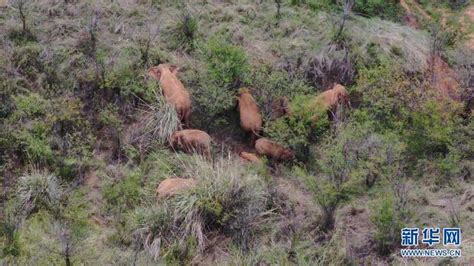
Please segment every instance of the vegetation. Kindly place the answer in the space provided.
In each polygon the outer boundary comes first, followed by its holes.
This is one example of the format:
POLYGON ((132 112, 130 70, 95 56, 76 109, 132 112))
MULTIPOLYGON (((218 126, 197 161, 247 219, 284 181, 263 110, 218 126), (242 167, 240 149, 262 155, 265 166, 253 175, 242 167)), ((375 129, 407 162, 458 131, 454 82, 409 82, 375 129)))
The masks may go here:
MULTIPOLYGON (((472 118, 472 35, 472 5, 465 1, 403 1, 355 0, 193 1, 38 1, 10 0, 0 14, 0 74, 0 265, 148 265, 161 264, 300 265, 407 264, 400 254, 400 229, 404 227, 462 227, 462 258, 430 259, 429 264, 470 264, 474 229, 472 174, 474 170, 474 124, 472 118), (160 84, 146 73, 149 68, 164 63, 180 66, 177 77, 189 92, 192 102, 190 128, 206 131, 212 138, 212 159, 170 150, 169 141, 175 131, 184 129, 174 106, 161 95, 160 84), (257 136, 270 138, 296 153, 296 161, 273 162, 262 157, 262 163, 248 163, 238 156, 241 151, 256 152, 240 127, 237 105, 238 91, 244 87, 250 89, 263 117, 263 129, 257 136), (349 104, 341 101, 329 109, 313 99, 339 83, 348 91, 349 104), (194 184, 169 197, 157 196, 157 188, 164 179, 180 177, 193 180, 194 184), (287 100, 290 113, 276 118, 275 105, 287 100)), ((415 264, 427 264, 427 259, 412 259, 415 264)))

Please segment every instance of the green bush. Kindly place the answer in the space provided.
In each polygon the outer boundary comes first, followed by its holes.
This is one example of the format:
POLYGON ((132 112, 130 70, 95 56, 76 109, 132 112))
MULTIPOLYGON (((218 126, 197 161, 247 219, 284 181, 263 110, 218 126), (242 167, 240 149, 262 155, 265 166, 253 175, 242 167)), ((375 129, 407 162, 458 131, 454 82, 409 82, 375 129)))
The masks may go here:
POLYGON ((374 125, 376 126, 375 130, 401 130, 410 113, 422 102, 421 92, 417 87, 421 87, 417 79, 413 80, 397 65, 384 60, 380 65, 372 68, 364 68, 359 71, 357 86, 354 90, 362 95, 360 108, 368 113, 371 120, 375 121, 374 125))
POLYGON ((340 204, 347 200, 349 197, 348 188, 345 184, 339 183, 329 179, 323 178, 319 178, 310 174, 301 168, 295 167, 293 170, 298 177, 302 178, 310 192, 311 192, 315 201, 320 207, 322 212, 321 223, 321 229, 324 231, 328 231, 333 229, 335 224, 335 213, 340 204))
POLYGON ((451 113, 442 109, 441 105, 434 101, 427 101, 422 107, 422 109, 411 114, 411 121, 408 122, 406 131, 408 147, 410 152, 415 155, 424 157, 439 154, 446 155, 448 152, 449 147, 453 141, 453 136, 455 128, 455 117, 451 117, 451 113))
POLYGON ((285 143, 297 151, 297 156, 303 158, 306 156, 305 151, 310 143, 318 140, 329 127, 329 121, 327 113, 321 106, 313 104, 314 96, 307 96, 301 95, 294 98, 291 102, 292 113, 290 116, 282 117, 273 121, 268 121, 264 129, 266 135, 280 143, 285 143))
POLYGON ((19 131, 16 137, 23 156, 30 161, 34 163, 51 163, 53 159, 53 152, 49 143, 48 138, 49 131, 47 127, 44 123, 40 122, 36 122, 32 124, 32 129, 28 130, 24 129, 19 131))
POLYGON ((143 192, 141 186, 141 178, 139 172, 126 172, 126 176, 120 180, 115 180, 105 186, 103 190, 103 196, 107 203, 107 209, 112 212, 120 215, 124 211, 134 207, 138 205, 141 201, 143 192))
MULTIPOLYGON (((193 89, 192 94, 193 99, 197 106, 194 109, 199 116, 199 121, 197 121, 201 127, 207 130, 212 130, 215 128, 227 127, 231 125, 230 119, 230 115, 235 114, 236 100, 234 92, 226 89, 217 83, 211 80, 207 80, 203 75, 200 79, 199 84, 193 89)), ((193 117, 196 118, 195 114, 193 117)))
POLYGON ((305 174, 300 169, 297 175, 303 177, 313 194, 316 201, 323 210, 323 229, 331 229, 334 223, 334 214, 340 203, 355 195, 361 195, 375 184, 387 181, 398 175, 403 168, 403 154, 405 146, 394 133, 387 132, 383 135, 374 133, 374 125, 367 122, 362 124, 355 122, 349 122, 338 127, 334 135, 328 135, 319 143, 313 147, 314 155, 306 164, 312 174, 305 174))
POLYGON ((248 71, 249 67, 246 54, 244 49, 236 45, 231 44, 223 36, 215 36, 210 38, 205 48, 204 54, 206 60, 209 77, 219 86, 224 87, 221 89, 230 88, 236 88, 244 81, 245 75, 248 71))
POLYGON ((378 247, 378 252, 382 255, 388 255, 392 248, 396 247, 400 241, 400 232, 403 226, 400 215, 400 211, 396 209, 393 198, 390 194, 386 194, 381 197, 381 200, 376 202, 372 207, 371 215, 370 218, 375 227, 374 237, 377 243, 378 247))
POLYGON ((52 104, 53 108, 48 117, 47 122, 51 127, 51 132, 49 138, 50 145, 55 153, 55 154, 61 154, 55 158, 57 162, 63 159, 72 159, 85 160, 91 157, 94 141, 91 123, 82 112, 84 105, 79 99, 60 98, 54 100, 52 104))
POLYGON ((264 129, 265 135, 279 143, 285 143, 289 147, 306 147, 310 143, 310 139, 311 127, 307 124, 295 117, 284 117, 273 121, 268 122, 264 129))
POLYGON ((202 111, 203 115, 206 115, 210 117, 216 117, 222 114, 235 108, 235 99, 234 94, 231 90, 227 90, 216 84, 210 82, 202 84, 194 91, 193 96, 195 100, 198 104, 202 111))
POLYGON ((271 106, 273 101, 281 97, 285 97, 291 99, 298 95, 311 93, 314 89, 307 85, 303 79, 295 78, 291 79, 286 71, 274 68, 270 65, 265 64, 257 66, 250 71, 247 82, 248 87, 252 88, 253 96, 258 103, 261 111, 265 120, 268 120, 271 116, 271 106))
POLYGON ((334 9, 334 1, 332 0, 290 0, 290 4, 293 6, 296 6, 304 4, 308 6, 311 10, 315 11, 327 9, 334 9))
POLYGON ((13 96, 13 100, 16 108, 15 113, 15 119, 30 118, 34 118, 46 114, 47 109, 49 102, 42 97, 42 96, 37 93, 31 93, 27 95, 21 95, 13 96))
POLYGON ((37 37, 30 31, 28 30, 24 31, 20 29, 10 29, 8 32, 8 38, 14 42, 16 43, 14 44, 20 45, 25 44, 31 42, 35 42, 37 41, 37 37))
POLYGON ((447 4, 451 9, 456 10, 468 5, 470 1, 468 0, 440 0, 436 1, 422 0, 417 1, 426 8, 428 5, 432 5, 436 7, 441 8, 446 7, 447 4))
POLYGON ((18 216, 19 206, 17 201, 13 199, 9 199, 3 206, 2 219, 0 222, 0 246, 3 246, 0 249, 0 260, 8 263, 10 259, 13 260, 21 254, 21 244, 19 240, 20 236, 18 229, 19 227, 19 220, 22 220, 18 216))
POLYGON ((155 139, 159 140, 163 144, 168 144, 172 134, 181 128, 181 122, 179 117, 174 106, 170 104, 165 101, 164 97, 155 92, 155 101, 148 105, 149 109, 145 111, 146 115, 146 122, 143 135, 144 138, 148 134, 151 139, 149 140, 155 139))
POLYGON ((112 126, 118 128, 120 128, 122 121, 118 113, 118 108, 117 106, 113 104, 109 104, 99 113, 98 117, 98 121, 104 126, 112 126))
POLYGON ((356 0, 354 11, 370 17, 376 16, 381 17, 387 19, 398 20, 401 16, 403 11, 398 1, 394 0, 356 0))
POLYGON ((172 28, 171 37, 174 41, 174 47, 179 48, 185 51, 193 51, 196 46, 196 39, 198 32, 198 24, 196 19, 190 14, 183 14, 180 18, 176 26, 173 30, 172 28))
POLYGON ((38 74, 42 72, 43 68, 43 64, 40 58, 40 55, 43 49, 39 44, 28 44, 28 45, 17 47, 15 47, 11 56, 11 61, 15 67, 19 69, 24 76, 31 78, 35 78, 38 74))
POLYGON ((153 99, 153 91, 150 86, 154 83, 146 84, 144 79, 145 71, 142 67, 140 61, 139 62, 140 57, 134 49, 128 47, 122 50, 117 57, 111 57, 104 51, 99 51, 98 57, 104 61, 103 72, 104 70, 104 79, 101 85, 101 89, 116 89, 120 90, 121 95, 125 97, 131 97, 135 95, 146 100, 153 99))

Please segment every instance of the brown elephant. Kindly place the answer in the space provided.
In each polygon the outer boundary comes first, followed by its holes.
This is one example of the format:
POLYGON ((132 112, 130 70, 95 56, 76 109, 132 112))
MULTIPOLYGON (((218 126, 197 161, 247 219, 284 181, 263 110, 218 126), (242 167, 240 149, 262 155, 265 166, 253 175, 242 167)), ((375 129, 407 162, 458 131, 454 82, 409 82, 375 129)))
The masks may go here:
POLYGON ((263 120, 256 102, 247 88, 242 88, 239 92, 239 102, 238 106, 240 115, 240 124, 242 129, 246 132, 251 134, 251 141, 253 144, 258 136, 259 132, 261 131, 262 125, 263 120))
POLYGON ((159 82, 164 96, 167 102, 175 107, 179 117, 185 126, 189 126, 189 120, 191 112, 191 100, 189 92, 185 89, 183 84, 181 82, 177 77, 177 74, 179 70, 178 66, 174 66, 167 64, 160 64, 160 65, 152 67, 148 70, 148 74, 159 82))
POLYGON ((178 192, 187 189, 194 187, 196 184, 196 180, 188 178, 170 178, 166 179, 161 182, 156 190, 158 197, 163 198, 170 197, 174 195, 178 192))
POLYGON ((258 154, 263 155, 264 155, 275 161, 291 161, 295 159, 295 155, 294 152, 289 149, 285 148, 281 145, 273 141, 266 138, 261 138, 256 141, 255 148, 258 154))
POLYGON ((179 149, 184 151, 188 153, 193 153, 195 152, 204 156, 209 159, 211 158, 211 137, 205 132, 200 130, 192 129, 187 129, 183 130, 177 131, 172 134, 170 141, 171 146, 175 149, 179 149))

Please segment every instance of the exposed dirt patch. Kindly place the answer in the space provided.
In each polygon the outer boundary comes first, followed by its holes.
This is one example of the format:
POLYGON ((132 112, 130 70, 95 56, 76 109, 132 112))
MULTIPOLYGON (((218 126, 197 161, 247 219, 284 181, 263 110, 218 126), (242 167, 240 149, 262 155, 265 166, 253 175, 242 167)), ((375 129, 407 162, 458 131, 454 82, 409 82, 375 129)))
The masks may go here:
POLYGON ((400 0, 400 4, 405 11, 405 13, 406 13, 404 18, 406 24, 413 28, 420 28, 420 24, 417 19, 415 15, 411 10, 411 9, 405 0, 400 0))
POLYGON ((100 211, 99 206, 102 206, 102 197, 100 184, 100 180, 95 171, 91 171, 85 176, 84 185, 88 188, 87 199, 91 204, 92 208, 92 216, 91 218, 96 225, 104 226, 107 222, 99 215, 100 211))
POLYGON ((421 26, 415 13, 420 14, 423 18, 427 20, 432 20, 431 19, 430 15, 426 13, 416 1, 407 0, 400 0, 400 4, 405 11, 406 15, 405 16, 405 20, 406 24, 414 28, 420 28, 421 26), (414 8, 416 12, 413 11, 414 8))
POLYGON ((225 133, 220 132, 218 133, 211 134, 212 139, 215 152, 222 154, 226 154, 230 153, 236 156, 240 156, 238 155, 243 151, 255 153, 255 148, 251 143, 250 138, 246 138, 243 132, 241 135, 233 134, 230 135, 225 133))
POLYGON ((373 233, 375 230, 374 226, 370 220, 370 212, 365 206, 368 199, 366 198, 362 198, 354 205, 345 206, 345 207, 341 209, 341 216, 336 220, 335 230, 340 232, 343 239, 344 246, 348 260, 357 261, 361 265, 389 265, 384 259, 373 254, 377 254, 375 241, 373 237, 373 233))
POLYGON ((454 70, 450 68, 448 64, 439 56, 434 56, 429 62, 432 69, 432 80, 435 87, 442 96, 448 96, 452 99, 457 101, 461 101, 461 96, 460 85, 456 78, 456 74, 454 70))
POLYGON ((276 185, 276 190, 284 195, 288 197, 288 201, 294 204, 294 211, 295 213, 294 222, 302 224, 308 216, 318 216, 319 210, 317 206, 314 202, 312 195, 309 191, 306 191, 299 186, 293 181, 286 179, 282 177, 274 177, 276 185))
MULTIPOLYGON (((436 55, 429 59, 428 64, 432 73, 432 78, 433 84, 435 88, 438 92, 441 98, 448 97, 453 100, 460 101, 461 99, 460 85, 457 79, 455 71, 449 67, 449 66, 441 57, 436 55)), ((412 8, 416 10, 417 14, 421 14, 422 18, 428 20, 432 20, 431 16, 425 12, 419 4, 415 1, 410 1, 400 0, 400 5, 405 9, 407 20, 406 18, 406 23, 410 26, 414 28, 419 28, 419 24, 416 16, 412 8)))

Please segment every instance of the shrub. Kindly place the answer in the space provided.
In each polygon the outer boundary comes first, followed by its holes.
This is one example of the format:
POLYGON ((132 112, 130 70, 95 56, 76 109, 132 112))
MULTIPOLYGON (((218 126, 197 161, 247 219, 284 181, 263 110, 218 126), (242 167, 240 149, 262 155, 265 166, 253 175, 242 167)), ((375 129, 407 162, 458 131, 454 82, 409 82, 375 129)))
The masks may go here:
POLYGON ((142 64, 144 67, 148 67, 150 63, 153 64, 158 64, 161 62, 159 53, 159 49, 153 46, 154 42, 156 38, 159 33, 159 29, 157 27, 153 27, 149 25, 146 26, 146 31, 144 32, 137 29, 132 30, 133 33, 132 38, 135 42, 136 48, 139 51, 142 64))
POLYGON ((34 118, 38 116, 46 114, 48 103, 42 96, 37 93, 31 93, 27 95, 21 95, 13 96, 14 103, 16 108, 15 113, 15 119, 34 118))
POLYGON ((76 158, 84 161, 92 156, 92 148, 94 141, 91 130, 91 125, 82 112, 83 108, 83 103, 78 99, 60 98, 54 100, 52 104, 52 110, 48 116, 47 120, 49 125, 51 126, 51 131, 48 140, 52 149, 56 155, 61 155, 54 157, 55 161, 62 165, 59 161, 76 158))
POLYGON ((218 85, 227 88, 237 88, 243 82, 245 73, 249 70, 246 54, 244 49, 238 46, 228 43, 224 37, 219 36, 215 36, 210 38, 205 48, 205 60, 206 60, 210 78, 218 85))
POLYGON ((461 8, 464 6, 468 5, 470 1, 466 0, 443 0, 433 1, 423 0, 419 0, 419 3, 425 6, 426 5, 432 5, 436 7, 446 7, 447 4, 451 9, 456 10, 461 8))
POLYGON ((294 6, 295 5, 299 5, 304 4, 306 5, 314 11, 316 11, 324 9, 329 9, 334 8, 333 3, 334 5, 334 1, 332 0, 290 0, 290 4, 294 6))
POLYGON ((30 161, 33 163, 44 164, 50 164, 53 160, 53 152, 49 143, 48 138, 49 131, 48 127, 44 122, 40 121, 35 121, 30 124, 30 129, 21 129, 10 131, 15 135, 11 135, 14 142, 10 146, 17 150, 21 156, 21 160, 30 161))
POLYGON ((374 16, 378 16, 385 19, 398 20, 404 12, 399 4, 399 1, 393 0, 386 1, 382 0, 356 0, 355 11, 364 15, 372 17, 374 16))
POLYGON ((32 79, 36 77, 43 69, 43 63, 41 62, 40 55, 42 51, 42 47, 38 44, 31 43, 23 46, 15 47, 11 56, 11 61, 14 67, 18 68, 21 74, 25 75, 27 77, 32 79))
MULTIPOLYGON (((264 129, 265 135, 279 143, 285 143, 289 147, 303 149, 308 146, 310 139, 311 128, 307 124, 295 117, 284 117, 273 121, 268 122, 264 129)), ((297 155, 301 155, 299 152, 297 155)))
POLYGON ((119 116, 118 112, 118 108, 116 105, 110 104, 109 103, 98 115, 98 121, 104 126, 112 126, 118 128, 119 128, 122 122, 119 116))
POLYGON ((325 90, 332 87, 331 86, 335 83, 346 85, 350 85, 353 83, 355 76, 355 68, 347 50, 337 50, 335 46, 330 46, 324 51, 314 56, 310 57, 303 62, 302 68, 308 82, 315 87, 325 90))
POLYGON ((211 80, 205 80, 201 78, 198 85, 194 89, 192 94, 194 102, 196 102, 197 108, 193 108, 199 115, 198 125, 201 127, 211 131, 217 128, 227 127, 231 125, 230 120, 230 116, 237 113, 233 109, 235 110, 236 104, 236 100, 234 92, 226 89, 217 83, 211 80))
POLYGON ((135 50, 131 49, 125 49, 116 57, 107 57, 101 50, 98 54, 98 60, 103 62, 99 64, 104 64, 100 68, 107 68, 99 70, 104 72, 103 77, 104 81, 100 84, 102 89, 114 89, 119 90, 121 95, 125 97, 137 96, 146 100, 152 99, 153 94, 151 88, 144 82, 143 73, 144 72, 139 61, 139 56, 135 50))
POLYGON ((323 231, 328 231, 334 229, 335 218, 335 214, 336 210, 340 205, 343 202, 348 199, 347 188, 343 185, 328 179, 320 178, 314 176, 310 174, 301 168, 297 167, 294 168, 295 174, 303 180, 312 194, 315 201, 320 207, 322 212, 321 223, 321 227, 323 231))
POLYGON ((399 217, 399 210, 396 210, 396 206, 393 197, 389 194, 384 194, 381 198, 377 203, 372 206, 372 210, 370 218, 375 227, 374 237, 377 243, 378 247, 378 252, 382 255, 388 255, 393 248, 400 243, 400 232, 403 226, 402 224, 401 217, 399 217))
POLYGON ((18 202, 12 199, 11 199, 4 203, 2 213, 2 219, 0 222, 0 243, 2 247, 0 250, 0 259, 4 261, 4 262, 8 262, 10 258, 14 259, 14 258, 19 256, 21 251, 21 245, 19 239, 19 228, 21 219, 18 215, 19 207, 17 206, 18 202))
POLYGON ((373 125, 367 122, 362 124, 349 122, 338 127, 334 135, 325 137, 314 150, 315 157, 307 163, 309 169, 318 174, 298 174, 304 177, 317 202, 323 210, 323 228, 327 230, 332 228, 334 221, 334 214, 339 204, 343 202, 351 196, 363 193, 367 187, 371 187, 376 183, 382 182, 399 176, 403 166, 403 158, 404 146, 393 133, 379 134, 373 132, 373 125))
POLYGON ((371 120, 375 121, 376 130, 395 129, 400 130, 410 113, 414 111, 423 101, 420 81, 418 76, 410 77, 396 64, 392 64, 387 61, 382 61, 382 64, 376 67, 368 69, 361 69, 358 76, 356 91, 362 94, 360 108, 367 111, 371 120))
POLYGON ((197 21, 191 14, 187 13, 182 15, 181 16, 177 24, 175 29, 172 29, 172 36, 171 36, 175 43, 174 46, 181 49, 185 51, 191 51, 195 49, 196 45, 196 39, 198 32, 198 25, 197 21))
POLYGON ((440 154, 444 155, 448 152, 448 148, 451 144, 453 140, 453 136, 455 125, 455 121, 450 112, 447 112, 441 108, 440 104, 434 101, 428 101, 422 106, 420 110, 411 114, 411 120, 407 124, 407 128, 406 132, 408 145, 410 153, 423 157, 428 156, 432 156, 436 154, 440 154))
POLYGON ((132 218, 133 228, 132 236, 134 240, 134 245, 138 248, 144 248, 155 261, 160 257, 163 246, 171 245, 173 239, 178 232, 174 230, 172 209, 165 206, 153 206, 146 208, 140 208, 135 211, 132 218))
POLYGON ((297 156, 301 158, 307 157, 306 151, 310 142, 318 140, 329 127, 329 123, 327 111, 318 105, 314 105, 313 102, 314 96, 298 96, 293 99, 291 103, 292 113, 290 116, 282 117, 276 120, 267 123, 264 129, 265 134, 274 139, 280 143, 285 143, 297 151, 297 156))
POLYGON ((103 196, 107 203, 106 208, 116 214, 121 215, 124 210, 132 208, 137 205, 142 199, 141 177, 139 172, 125 172, 126 175, 123 179, 115 180, 105 185, 103 192, 103 196))
POLYGON ((17 15, 21 22, 22 26, 22 31, 24 35, 26 35, 30 33, 27 22, 28 17, 29 19, 30 7, 31 3, 27 0, 12 0, 11 3, 12 7, 17 10, 17 15))
POLYGON ((285 97, 291 99, 298 95, 304 94, 308 94, 314 90, 302 80, 298 77, 290 78, 289 73, 283 70, 275 69, 269 65, 260 65, 251 70, 247 81, 249 87, 253 88, 252 93, 254 97, 259 104, 262 113, 265 120, 269 120, 271 116, 271 106, 273 101, 281 97, 285 97))

